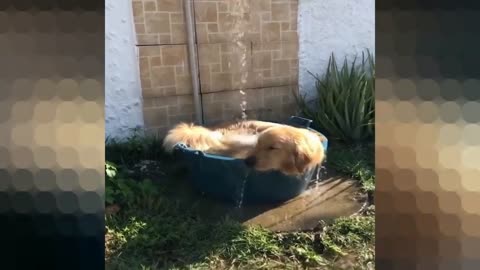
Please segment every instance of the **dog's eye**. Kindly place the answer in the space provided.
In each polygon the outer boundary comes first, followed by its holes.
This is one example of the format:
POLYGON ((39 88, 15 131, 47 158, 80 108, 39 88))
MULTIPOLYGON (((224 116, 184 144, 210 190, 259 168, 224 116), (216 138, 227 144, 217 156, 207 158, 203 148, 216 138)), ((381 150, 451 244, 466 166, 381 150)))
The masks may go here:
POLYGON ((278 149, 278 148, 274 146, 271 146, 267 149, 272 150, 278 149))

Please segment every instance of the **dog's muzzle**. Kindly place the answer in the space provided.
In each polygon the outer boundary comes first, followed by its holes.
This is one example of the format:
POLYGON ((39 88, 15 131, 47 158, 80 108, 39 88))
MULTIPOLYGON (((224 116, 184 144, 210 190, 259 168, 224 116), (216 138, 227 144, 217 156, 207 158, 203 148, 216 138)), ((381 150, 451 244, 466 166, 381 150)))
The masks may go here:
POLYGON ((251 167, 255 166, 256 162, 256 160, 255 156, 251 156, 245 159, 245 164, 250 167, 251 167))

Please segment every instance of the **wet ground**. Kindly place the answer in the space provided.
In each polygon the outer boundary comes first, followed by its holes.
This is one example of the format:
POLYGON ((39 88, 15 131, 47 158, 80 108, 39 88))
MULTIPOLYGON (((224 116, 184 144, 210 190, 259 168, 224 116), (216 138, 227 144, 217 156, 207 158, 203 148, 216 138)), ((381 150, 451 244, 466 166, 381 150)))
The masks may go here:
POLYGON ((248 219, 243 222, 247 224, 259 224, 274 231, 312 230, 318 225, 320 220, 330 220, 338 217, 351 215, 359 210, 362 206, 364 198, 359 191, 356 181, 337 175, 329 175, 331 176, 309 189, 299 196, 293 199, 248 219))
MULTIPOLYGON (((351 215, 360 209, 366 199, 365 195, 361 193, 357 181, 350 179, 331 170, 327 170, 327 172, 322 176, 322 180, 314 184, 310 187, 302 194, 286 202, 279 204, 251 205, 244 205, 240 208, 233 204, 216 200, 201 194, 192 188, 190 184, 183 180, 181 176, 177 176, 173 183, 172 194, 172 199, 177 199, 190 204, 198 211, 201 216, 210 219, 219 219, 228 217, 246 224, 253 224, 260 225, 271 230, 276 231, 310 230, 315 228, 321 220, 327 221, 338 217, 351 215)), ((150 164, 146 166, 142 166, 144 172, 149 171, 152 176, 156 174, 160 178, 167 177, 161 172, 156 173, 147 167, 151 166, 155 167, 155 164, 150 164)))

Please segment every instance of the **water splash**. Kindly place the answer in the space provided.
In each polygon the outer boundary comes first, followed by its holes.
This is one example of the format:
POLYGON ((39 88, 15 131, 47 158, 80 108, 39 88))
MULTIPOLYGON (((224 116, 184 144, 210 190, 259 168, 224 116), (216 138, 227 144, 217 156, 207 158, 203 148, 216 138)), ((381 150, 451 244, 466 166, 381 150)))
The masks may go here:
POLYGON ((320 183, 325 179, 325 177, 327 174, 326 161, 327 163, 326 158, 322 163, 322 164, 317 165, 314 172, 314 175, 312 175, 313 178, 308 186, 312 189, 316 189, 320 187, 320 183))
POLYGON ((318 182, 322 181, 322 180, 327 173, 326 164, 327 160, 325 159, 323 163, 318 165, 317 167, 316 178, 316 179, 318 182))
POLYGON ((241 120, 247 120, 247 101, 245 89, 246 89, 248 80, 249 72, 248 74, 247 58, 249 45, 245 39, 246 32, 248 28, 249 20, 249 15, 248 11, 249 5, 249 0, 236 0, 238 1, 233 1, 230 15, 232 18, 233 23, 232 26, 232 39, 233 43, 237 46, 240 56, 239 62, 240 66, 239 73, 240 73, 239 90, 240 96, 240 100, 241 120))

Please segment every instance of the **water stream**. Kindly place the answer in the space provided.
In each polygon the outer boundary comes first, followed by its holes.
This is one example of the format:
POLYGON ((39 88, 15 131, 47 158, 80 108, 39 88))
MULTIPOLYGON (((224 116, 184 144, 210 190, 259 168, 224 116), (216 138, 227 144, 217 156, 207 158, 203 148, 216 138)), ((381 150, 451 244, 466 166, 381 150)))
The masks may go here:
MULTIPOLYGON (((247 102, 246 91, 249 73, 248 70, 248 61, 247 57, 249 53, 249 43, 245 40, 246 31, 248 30, 249 12, 248 13, 249 5, 249 1, 245 0, 231 1, 231 11, 230 16, 232 16, 232 41, 234 45, 233 53, 240 55, 239 63, 233 63, 240 65, 238 70, 232 69, 236 72, 239 71, 240 79, 238 86, 240 95, 240 104, 239 104, 241 116, 241 120, 247 120, 248 117, 247 112, 247 102)), ((238 209, 242 208, 245 189, 250 171, 248 170, 245 175, 241 184, 239 198, 236 205, 238 209)), ((235 77, 233 79, 234 88, 236 85, 235 77)))
MULTIPOLYGON (((247 36, 250 25, 250 0, 238 0, 229 2, 230 6, 229 15, 231 19, 231 27, 230 31, 232 48, 230 52, 233 56, 228 63, 228 66, 232 75, 233 89, 237 89, 239 92, 239 105, 241 120, 247 120, 249 116, 247 114, 248 103, 247 100, 247 90, 249 86, 249 72, 251 57, 251 41, 249 41, 247 36), (236 63, 232 61, 238 61, 236 63)), ((236 203, 236 208, 242 208, 245 189, 248 179, 249 172, 247 172, 243 179, 243 180, 239 187, 238 199, 236 203)), ((319 166, 316 170, 313 183, 319 184, 325 173, 325 166, 319 166)))
MULTIPOLYGON (((230 14, 232 17, 232 40, 235 45, 234 53, 237 52, 240 54, 239 65, 240 80, 239 83, 240 103, 241 119, 246 120, 248 116, 246 112, 247 110, 247 105, 246 90, 249 75, 247 62, 248 62, 247 57, 249 53, 249 42, 245 40, 246 32, 248 28, 249 14, 248 10, 249 8, 249 1, 244 0, 232 1, 232 10, 230 14)), ((234 83, 236 78, 233 78, 234 83)))
POLYGON ((247 171, 243 179, 242 183, 240 187, 239 198, 236 205, 237 208, 242 208, 244 196, 246 184, 248 180, 248 178, 250 174, 250 170, 247 170, 247 171))

